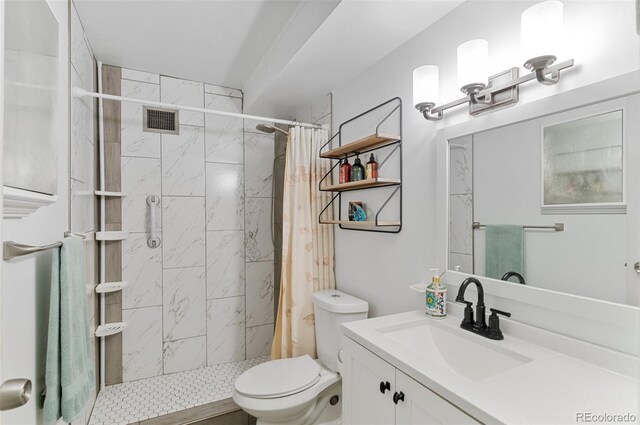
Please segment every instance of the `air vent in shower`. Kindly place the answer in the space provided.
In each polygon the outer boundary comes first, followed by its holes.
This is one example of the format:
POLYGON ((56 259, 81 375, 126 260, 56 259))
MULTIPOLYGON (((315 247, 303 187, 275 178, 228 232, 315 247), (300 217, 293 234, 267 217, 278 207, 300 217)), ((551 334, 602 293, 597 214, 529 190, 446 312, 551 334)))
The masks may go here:
POLYGON ((144 132, 152 132, 166 134, 179 134, 179 129, 178 112, 177 110, 157 108, 144 106, 143 109, 144 132))

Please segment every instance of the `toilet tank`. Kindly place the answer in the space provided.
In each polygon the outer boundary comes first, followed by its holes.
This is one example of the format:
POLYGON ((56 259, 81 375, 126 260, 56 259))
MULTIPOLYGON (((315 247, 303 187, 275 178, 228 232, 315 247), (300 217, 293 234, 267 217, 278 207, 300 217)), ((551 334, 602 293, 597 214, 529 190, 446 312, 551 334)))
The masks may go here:
POLYGON ((342 323, 358 320, 366 319, 368 312, 368 304, 367 302, 345 293, 334 289, 317 291, 311 295, 314 308, 316 341, 318 358, 323 365, 336 372, 338 371, 337 358, 338 349, 341 343, 342 333, 340 328, 342 323))

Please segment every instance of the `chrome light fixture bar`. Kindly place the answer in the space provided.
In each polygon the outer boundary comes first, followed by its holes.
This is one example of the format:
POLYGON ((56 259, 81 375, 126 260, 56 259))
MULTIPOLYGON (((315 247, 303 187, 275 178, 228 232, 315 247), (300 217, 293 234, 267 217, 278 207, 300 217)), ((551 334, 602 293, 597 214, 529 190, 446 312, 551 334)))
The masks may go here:
POLYGON ((489 84, 484 88, 463 86, 468 92, 467 96, 439 106, 431 102, 423 102, 415 105, 416 109, 421 112, 426 120, 435 121, 442 119, 444 111, 465 104, 469 104, 470 114, 475 115, 496 109, 518 101, 518 86, 532 80, 537 80, 543 84, 550 85, 558 82, 560 71, 574 66, 574 60, 570 59, 552 66, 536 69, 530 74, 518 77, 518 68, 514 68, 495 75, 489 78, 489 84), (512 76, 508 80, 504 81, 504 76, 512 76), (501 94, 503 98, 499 99, 501 94))
POLYGON ((488 78, 488 84, 485 84, 488 65, 488 42, 481 39, 470 40, 460 45, 457 50, 458 68, 458 83, 465 97, 437 107, 438 83, 437 66, 429 65, 418 68, 414 71, 414 103, 416 108, 428 120, 434 121, 442 119, 445 110, 464 104, 469 104, 469 114, 473 116, 519 102, 519 85, 534 79, 544 85, 553 85, 559 83, 560 71, 574 65, 573 59, 556 64, 556 56, 547 54, 549 52, 562 52, 563 30, 563 3, 559 0, 547 0, 527 8, 521 15, 521 54, 524 61, 524 68, 530 71, 528 75, 519 77, 519 68, 515 67, 488 78), (436 73, 426 73, 419 70, 435 67, 436 73))

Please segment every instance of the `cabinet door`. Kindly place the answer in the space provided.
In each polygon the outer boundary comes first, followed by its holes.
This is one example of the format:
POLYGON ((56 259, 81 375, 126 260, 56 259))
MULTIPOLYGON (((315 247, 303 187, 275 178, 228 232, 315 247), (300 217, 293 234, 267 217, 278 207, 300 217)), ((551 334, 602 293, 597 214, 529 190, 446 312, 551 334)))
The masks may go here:
POLYGON ((343 368, 342 374, 343 384, 343 423, 349 425, 394 425, 395 413, 395 406, 392 400, 394 389, 395 368, 368 350, 346 337, 342 352, 343 368), (389 389, 385 389, 384 393, 381 392, 381 383, 385 384, 389 382, 389 389))
POLYGON ((400 371, 396 370, 396 391, 404 393, 404 400, 398 401, 396 408, 396 425, 420 425, 443 424, 454 424, 458 425, 469 424, 480 424, 478 422, 458 408, 427 388, 400 371))

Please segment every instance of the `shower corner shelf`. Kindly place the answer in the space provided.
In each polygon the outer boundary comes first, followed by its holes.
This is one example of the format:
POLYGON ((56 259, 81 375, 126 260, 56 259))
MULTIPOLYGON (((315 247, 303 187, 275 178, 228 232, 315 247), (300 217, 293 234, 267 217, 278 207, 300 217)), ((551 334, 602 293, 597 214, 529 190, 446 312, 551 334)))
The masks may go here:
POLYGON ((338 160, 324 176, 320 181, 318 187, 320 191, 331 192, 337 192, 320 213, 318 217, 319 224, 332 225, 338 224, 341 229, 385 233, 399 233, 402 228, 402 175, 403 171, 402 148, 402 98, 394 97, 342 123, 337 133, 320 148, 319 158, 338 160), (386 178, 381 177, 339 184, 327 184, 323 185, 323 181, 330 177, 343 158, 362 154, 386 147, 393 147, 379 165, 379 170, 396 151, 398 151, 399 169, 399 178, 386 178), (376 212, 373 219, 359 222, 342 219, 342 192, 386 187, 395 187, 376 212), (394 103, 396 104, 377 124, 374 133, 347 144, 342 145, 342 129, 346 125, 386 106, 394 103), (380 220, 380 214, 396 194, 399 205, 398 212, 399 216, 398 220, 380 220), (381 125, 395 113, 398 118, 398 134, 384 134, 380 132, 381 125), (333 204, 337 200, 338 206, 338 219, 323 220, 322 216, 333 204), (332 140, 338 136, 338 146, 322 152, 327 146, 331 147, 332 140))
POLYGON ((126 286, 127 286, 127 282, 122 281, 124 282, 109 282, 98 284, 95 288, 95 292, 98 293, 106 293, 115 292, 121 290, 126 286))
POLYGON ((103 241, 116 241, 123 240, 127 238, 129 234, 127 231, 104 231, 96 233, 96 240, 103 241))
POLYGON ((97 196, 114 197, 124 197, 127 195, 121 192, 117 192, 107 191, 97 190, 93 193, 97 196))
POLYGON ((114 322, 98 326, 95 332, 95 337, 104 337, 114 335, 122 332, 127 328, 128 324, 127 322, 114 322))

